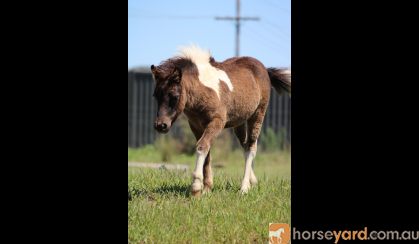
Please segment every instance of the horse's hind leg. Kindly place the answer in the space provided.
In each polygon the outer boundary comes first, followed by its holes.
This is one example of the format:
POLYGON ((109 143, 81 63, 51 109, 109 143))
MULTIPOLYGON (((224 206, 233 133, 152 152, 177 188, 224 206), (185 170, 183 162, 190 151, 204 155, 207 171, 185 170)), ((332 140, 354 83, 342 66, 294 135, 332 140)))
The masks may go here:
POLYGON ((247 140, 244 147, 245 153, 245 171, 243 180, 241 186, 241 192, 246 193, 250 188, 251 184, 257 184, 257 179, 253 171, 254 161, 257 151, 257 142, 261 129, 261 128, 267 107, 265 106, 260 106, 252 116, 247 122, 247 140))
POLYGON ((234 128, 234 132, 239 141, 241 146, 242 146, 244 149, 246 145, 247 133, 246 123, 243 123, 243 124, 239 126, 234 128))
MULTIPOLYGON (((239 140, 240 144, 246 152, 247 129, 246 123, 243 124, 234 128, 234 132, 237 137, 239 140)), ((257 183, 257 179, 254 173, 254 159, 253 159, 251 167, 250 176, 250 182, 252 185, 256 185, 257 183)), ((245 156, 246 158, 246 153, 245 156)))

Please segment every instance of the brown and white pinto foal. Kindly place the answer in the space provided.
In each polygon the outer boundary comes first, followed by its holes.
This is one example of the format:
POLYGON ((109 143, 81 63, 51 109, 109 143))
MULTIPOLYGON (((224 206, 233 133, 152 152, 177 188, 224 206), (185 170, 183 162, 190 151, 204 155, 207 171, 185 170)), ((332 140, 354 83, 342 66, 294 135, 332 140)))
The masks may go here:
POLYGON ((164 61, 158 66, 151 65, 151 70, 156 84, 154 95, 158 104, 158 110, 154 125, 155 129, 161 133, 167 133, 179 115, 184 112, 188 120, 191 129, 197 139, 196 152, 196 164, 193 174, 193 180, 191 188, 192 195, 198 196, 203 192, 210 191, 213 185, 213 177, 211 167, 211 161, 210 148, 213 141, 224 128, 234 128, 234 132, 245 152, 245 172, 241 187, 241 192, 246 193, 252 185, 258 183, 253 170, 253 165, 257 150, 257 141, 269 102, 271 85, 279 92, 291 92, 291 75, 289 70, 272 68, 266 69, 262 63, 254 58, 248 57, 237 57, 228 59, 223 62, 216 62, 209 52, 194 46, 180 48, 179 55, 164 61))

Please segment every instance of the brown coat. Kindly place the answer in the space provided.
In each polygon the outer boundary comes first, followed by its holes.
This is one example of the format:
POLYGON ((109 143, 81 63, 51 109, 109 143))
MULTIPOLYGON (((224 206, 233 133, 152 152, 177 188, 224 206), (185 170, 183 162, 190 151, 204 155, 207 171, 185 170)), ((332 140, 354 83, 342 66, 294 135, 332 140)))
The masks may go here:
MULTIPOLYGON (((291 92, 291 81, 289 71, 282 69, 266 68, 260 61, 251 57, 237 57, 228 59, 223 62, 217 62, 205 51, 192 47, 179 56, 166 60, 156 67, 152 65, 151 69, 157 85, 154 93, 158 103, 158 115, 155 122, 155 128, 160 132, 166 133, 180 113, 184 112, 188 119, 191 128, 197 139, 197 153, 205 156, 203 175, 204 191, 212 188, 212 177, 209 152, 212 141, 220 133, 223 128, 233 128, 245 151, 253 151, 256 155, 256 145, 267 107, 269 102, 271 85, 279 92, 291 92)), ((194 175, 194 182, 201 179, 198 165, 194 175)), ((194 194, 200 194, 200 189, 191 189, 194 194)))

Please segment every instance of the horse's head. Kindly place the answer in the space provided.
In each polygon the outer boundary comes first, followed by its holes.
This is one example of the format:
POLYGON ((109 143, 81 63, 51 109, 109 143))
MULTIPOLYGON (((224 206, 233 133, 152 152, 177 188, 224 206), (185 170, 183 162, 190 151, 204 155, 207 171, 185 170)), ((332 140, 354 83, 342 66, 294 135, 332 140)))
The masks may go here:
POLYGON ((181 76, 181 70, 173 65, 169 63, 158 66, 151 65, 151 69, 155 83, 155 89, 153 95, 157 101, 158 106, 157 111, 157 115, 154 123, 154 127, 158 132, 163 133, 167 133, 177 118, 183 111, 185 105, 185 101, 184 97, 182 93, 181 76))

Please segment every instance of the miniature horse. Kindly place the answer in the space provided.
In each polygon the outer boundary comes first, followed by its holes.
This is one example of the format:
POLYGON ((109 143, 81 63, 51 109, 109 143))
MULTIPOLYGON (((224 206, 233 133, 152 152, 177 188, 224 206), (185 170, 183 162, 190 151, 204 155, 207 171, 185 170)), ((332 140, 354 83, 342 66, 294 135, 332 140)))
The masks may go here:
POLYGON ((243 180, 241 184, 241 192, 246 193, 252 185, 256 184, 257 180, 253 170, 253 164, 257 149, 257 141, 269 102, 271 86, 275 88, 277 92, 291 92, 291 75, 289 70, 270 68, 266 69, 262 63, 254 58, 248 57, 234 57, 221 62, 216 62, 209 52, 196 46, 188 46, 180 49, 179 55, 166 60, 157 66, 151 65, 151 70, 156 84, 154 94, 158 104, 158 110, 154 125, 155 129, 161 133, 167 133, 177 118, 183 111, 186 116, 191 129, 197 140, 196 149, 196 162, 191 189, 192 196, 198 196, 203 192, 210 191, 213 185, 213 177, 211 167, 211 161, 210 148, 213 141, 224 128, 234 128, 234 132, 245 152, 245 171, 243 180))

